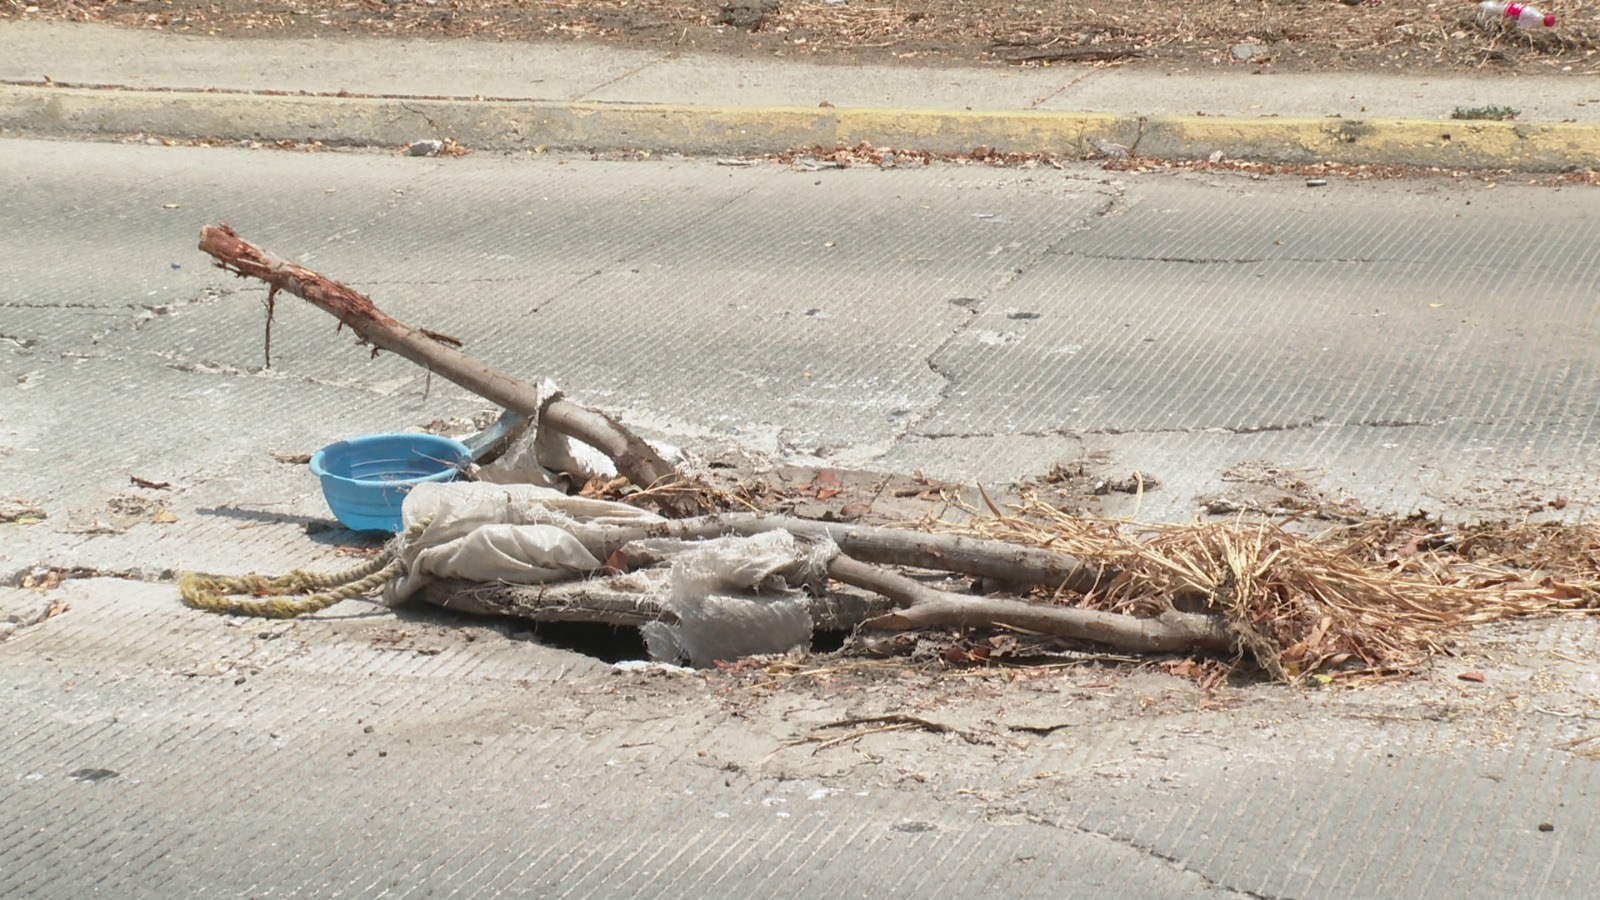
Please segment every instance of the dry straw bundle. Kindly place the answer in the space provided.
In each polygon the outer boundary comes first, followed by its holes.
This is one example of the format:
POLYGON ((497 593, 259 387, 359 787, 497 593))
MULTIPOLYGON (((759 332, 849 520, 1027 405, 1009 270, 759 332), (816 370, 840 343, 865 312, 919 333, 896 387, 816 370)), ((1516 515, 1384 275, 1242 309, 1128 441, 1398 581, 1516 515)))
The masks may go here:
POLYGON ((1427 517, 1377 517, 1312 533, 1293 520, 1234 519, 1177 524, 1141 524, 1071 515, 1026 494, 1019 503, 987 515, 943 528, 1058 550, 1105 566, 1111 574, 1104 586, 1081 597, 1057 597, 1058 602, 1138 615, 1153 615, 1168 607, 1223 615, 1248 653, 1271 677, 1288 682, 1331 673, 1382 673, 1408 668, 1445 649, 1448 634, 1466 626, 1508 617, 1600 610, 1600 527, 1554 523, 1488 523, 1453 529, 1427 517))

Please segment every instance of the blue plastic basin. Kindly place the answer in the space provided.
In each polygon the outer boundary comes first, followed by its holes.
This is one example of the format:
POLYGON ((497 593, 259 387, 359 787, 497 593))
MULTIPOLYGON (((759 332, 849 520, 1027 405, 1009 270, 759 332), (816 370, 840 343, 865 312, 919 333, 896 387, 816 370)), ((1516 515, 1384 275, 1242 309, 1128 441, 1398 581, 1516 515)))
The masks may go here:
POLYGON ((316 452, 310 460, 311 470, 320 480, 326 502, 340 523, 351 530, 399 532, 404 528, 401 512, 404 497, 415 483, 452 481, 462 465, 470 461, 469 450, 457 440, 429 434, 397 433, 362 436, 334 443, 316 452))

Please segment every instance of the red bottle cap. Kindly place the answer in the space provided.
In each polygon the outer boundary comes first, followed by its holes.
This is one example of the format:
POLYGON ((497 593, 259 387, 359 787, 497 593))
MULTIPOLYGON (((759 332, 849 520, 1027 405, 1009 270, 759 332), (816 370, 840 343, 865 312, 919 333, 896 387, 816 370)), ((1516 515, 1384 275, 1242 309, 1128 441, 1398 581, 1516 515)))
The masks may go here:
POLYGON ((1543 25, 1546 27, 1553 27, 1556 23, 1556 17, 1551 14, 1546 14, 1543 19, 1543 25))

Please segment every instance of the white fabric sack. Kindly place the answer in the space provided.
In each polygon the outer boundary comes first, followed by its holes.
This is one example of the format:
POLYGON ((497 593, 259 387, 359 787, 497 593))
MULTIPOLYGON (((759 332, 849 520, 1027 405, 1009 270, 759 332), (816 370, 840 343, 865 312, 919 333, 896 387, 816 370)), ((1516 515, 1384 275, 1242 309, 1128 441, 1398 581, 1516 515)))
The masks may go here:
POLYGON ((397 555, 406 571, 384 589, 384 600, 393 605, 404 601, 432 578, 455 578, 481 582, 504 581, 521 585, 577 578, 602 566, 572 531, 579 525, 639 524, 663 521, 659 516, 625 504, 567 495, 559 490, 531 485, 500 485, 478 482, 420 483, 409 492, 402 506, 402 517, 408 529, 425 519, 428 523, 416 537, 400 537, 397 555))
MULTIPOLYGON (((415 485, 405 500, 401 512, 408 528, 426 520, 418 536, 399 536, 397 554, 406 571, 384 589, 384 600, 393 605, 404 601, 432 579, 447 578, 489 583, 533 584, 584 578, 603 565, 578 536, 598 526, 660 523, 663 518, 626 504, 567 495, 559 490, 534 485, 457 482, 415 485)), ((678 621, 650 623, 640 628, 653 658, 671 663, 685 658, 698 667, 754 654, 781 653, 808 644, 814 627, 803 592, 791 589, 783 573, 789 573, 798 584, 819 580, 838 547, 804 542, 781 530, 744 537, 710 539, 674 555, 669 568, 629 574, 641 593, 652 594, 678 621)))
POLYGON ((749 655, 787 652, 810 642, 814 626, 802 591, 789 589, 778 573, 801 567, 825 567, 837 547, 812 548, 785 531, 773 531, 746 537, 728 537, 711 540, 674 556, 661 602, 678 617, 676 623, 656 622, 640 627, 653 660, 668 662, 688 661, 694 666, 703 667, 749 655))
MULTIPOLYGON (((602 451, 552 428, 541 427, 544 412, 552 402, 564 398, 564 394, 551 379, 543 378, 536 385, 540 398, 539 411, 500 458, 476 470, 476 477, 481 481, 503 484, 533 484, 547 486, 559 486, 564 475, 567 484, 578 489, 596 477, 613 478, 618 474, 614 462, 602 451)), ((655 442, 646 442, 669 463, 675 463, 683 457, 679 448, 655 442)))

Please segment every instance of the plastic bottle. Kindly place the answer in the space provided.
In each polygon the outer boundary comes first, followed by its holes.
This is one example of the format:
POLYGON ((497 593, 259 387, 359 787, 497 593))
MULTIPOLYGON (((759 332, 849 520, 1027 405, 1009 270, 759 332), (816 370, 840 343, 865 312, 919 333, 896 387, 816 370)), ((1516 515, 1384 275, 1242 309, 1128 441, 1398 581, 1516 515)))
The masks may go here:
POLYGON ((1556 23, 1556 17, 1542 12, 1528 4, 1520 2, 1506 2, 1506 0, 1482 0, 1479 5, 1483 14, 1497 17, 1502 16, 1515 20, 1521 29, 1529 30, 1542 27, 1553 27, 1556 23))

